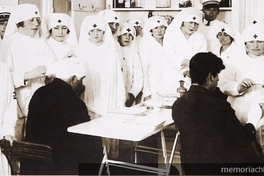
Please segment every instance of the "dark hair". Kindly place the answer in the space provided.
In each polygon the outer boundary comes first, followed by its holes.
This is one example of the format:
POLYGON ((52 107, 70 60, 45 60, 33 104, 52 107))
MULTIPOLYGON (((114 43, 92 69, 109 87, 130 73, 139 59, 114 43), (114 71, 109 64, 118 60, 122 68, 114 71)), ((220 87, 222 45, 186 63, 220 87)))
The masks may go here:
MULTIPOLYGON (((17 28, 22 27, 26 27, 24 25, 24 21, 20 21, 22 22, 19 22, 16 24, 17 28)), ((41 23, 41 21, 39 17, 36 18, 37 20, 39 26, 41 23)))
MULTIPOLYGON (((49 31, 49 34, 53 33, 52 32, 52 27, 49 31)), ((68 30, 67 28, 67 34, 71 33, 70 32, 69 28, 68 30)))
POLYGON ((17 28, 22 27, 24 27, 24 21, 22 21, 16 24, 17 28))
MULTIPOLYGON (((234 43, 234 38, 228 34, 230 38, 232 44, 233 41, 234 43)), ((219 32, 216 36, 217 39, 218 37, 219 32)))
POLYGON ((210 52, 200 52, 202 53, 198 53, 191 58, 190 63, 190 74, 192 83, 198 83, 199 85, 203 85, 206 81, 206 79, 209 73, 211 73, 215 78, 219 72, 220 73, 221 70, 225 69, 225 67, 221 58, 217 57, 217 56, 210 52))

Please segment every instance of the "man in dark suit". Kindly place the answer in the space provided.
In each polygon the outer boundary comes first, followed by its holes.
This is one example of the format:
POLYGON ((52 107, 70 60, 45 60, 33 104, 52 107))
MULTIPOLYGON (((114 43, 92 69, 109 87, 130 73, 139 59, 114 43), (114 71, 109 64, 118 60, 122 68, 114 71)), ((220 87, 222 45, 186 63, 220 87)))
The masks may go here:
POLYGON ((76 175, 79 173, 78 169, 80 164, 87 163, 87 166, 91 166, 90 170, 95 172, 90 173, 94 175, 98 174, 99 169, 94 171, 94 166, 96 165, 88 165, 88 163, 97 163, 97 167, 102 159, 102 148, 101 139, 96 137, 77 134, 67 132, 68 127, 91 120, 90 119, 85 103, 80 100, 76 93, 83 86, 82 81, 85 76, 85 70, 79 59, 71 58, 57 62, 54 66, 54 71, 56 75, 52 82, 38 89, 34 94, 29 105, 29 110, 26 128, 25 142, 30 142, 47 145, 52 148, 52 162, 50 163, 28 160, 25 159, 21 161, 21 170, 20 174, 33 175, 69 175, 76 175))
POLYGON ((252 147, 252 141, 255 130, 252 124, 247 124, 247 128, 243 127, 235 115, 235 113, 228 102, 219 98, 212 93, 216 89, 219 78, 218 75, 225 67, 221 59, 211 53, 197 53, 190 61, 190 73, 192 84, 188 92, 174 102, 172 109, 172 116, 180 132, 182 161, 186 174, 197 174, 201 175, 208 174, 212 175, 217 174, 221 174, 221 168, 222 164, 246 163, 259 162, 260 161, 252 147), (253 130, 248 133, 248 126, 253 127, 253 130))

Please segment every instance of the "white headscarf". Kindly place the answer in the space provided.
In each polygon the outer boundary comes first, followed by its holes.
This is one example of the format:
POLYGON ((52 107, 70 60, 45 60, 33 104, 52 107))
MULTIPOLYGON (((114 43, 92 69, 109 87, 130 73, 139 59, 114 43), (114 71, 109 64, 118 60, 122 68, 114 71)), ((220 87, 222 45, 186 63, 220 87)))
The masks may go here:
POLYGON ((259 40, 260 41, 264 41, 264 26, 259 24, 252 24, 248 26, 247 26, 242 33, 240 42, 239 43, 239 47, 240 47, 243 52, 244 50, 244 54, 248 54, 246 52, 245 46, 245 42, 250 41, 255 41, 259 40))
POLYGON ((135 40, 136 33, 134 28, 131 24, 127 23, 122 23, 122 24, 119 29, 118 33, 118 37, 119 36, 123 34, 128 33, 132 35, 135 40))
POLYGON ((258 40, 259 41, 264 41, 264 26, 262 25, 256 25, 252 24, 254 25, 250 25, 246 27, 242 34, 243 40, 243 42, 252 41, 258 40))
POLYGON ((189 7, 184 9, 181 12, 175 16, 173 20, 168 27, 166 31, 173 31, 179 29, 182 25, 183 22, 194 22, 198 24, 200 23, 201 12, 197 9, 193 7, 189 7))
MULTIPOLYGON (((15 33, 18 29, 16 25, 17 24, 20 22, 33 18, 40 17, 40 15, 38 7, 34 4, 21 4, 15 7, 14 7, 9 19, 6 29, 5 33, 4 38, 6 38, 10 36, 15 33)), ((39 33, 38 31, 35 37, 39 37, 39 33)))
MULTIPOLYGON (((134 46, 135 41, 136 42, 135 38, 136 40, 136 33, 135 29, 131 24, 127 23, 122 23, 122 25, 120 27, 118 33, 117 31, 117 36, 119 36, 123 34, 128 33, 132 35, 133 39, 131 43, 130 42, 129 46, 134 46)), ((121 44, 120 45, 121 47, 121 44)))
POLYGON ((251 20, 251 24, 256 25, 260 25, 264 26, 264 17, 262 16, 258 15, 256 16, 251 20))
POLYGON ((79 46, 85 46, 89 40, 90 36, 88 33, 90 30, 95 29, 100 29, 104 31, 105 31, 104 36, 104 43, 108 45, 110 47, 115 47, 114 40, 110 29, 108 25, 102 17, 97 15, 90 15, 86 17, 85 18, 81 24, 79 42, 79 46))
POLYGON ((219 27, 219 28, 216 34, 216 36, 217 38, 217 34, 220 32, 224 32, 233 38, 234 40, 233 42, 238 45, 241 39, 241 36, 239 32, 235 32, 238 31, 234 29, 233 26, 232 26, 228 24, 224 23, 220 26, 219 27))
POLYGON ((153 38, 151 30, 157 27, 162 26, 168 27, 168 25, 164 17, 160 16, 153 16, 151 17, 146 20, 145 27, 143 29, 143 36, 141 44, 142 46, 145 43, 150 41, 154 39, 154 36, 153 38))
POLYGON ((43 18, 41 26, 42 32, 41 39, 42 37, 45 41, 50 35, 49 30, 59 25, 63 25, 67 27, 70 31, 70 33, 65 37, 64 42, 65 42, 69 45, 74 47, 77 46, 77 39, 76 30, 73 21, 69 15, 62 13, 52 13, 50 14, 49 14, 44 17, 43 18))
POLYGON ((112 10, 108 9, 100 11, 97 15, 101 17, 108 23, 115 22, 120 24, 121 21, 120 18, 119 14, 112 10))
POLYGON ((143 28, 144 26, 144 20, 142 18, 137 15, 134 15, 134 14, 126 21, 129 23, 133 26, 139 26, 143 28))

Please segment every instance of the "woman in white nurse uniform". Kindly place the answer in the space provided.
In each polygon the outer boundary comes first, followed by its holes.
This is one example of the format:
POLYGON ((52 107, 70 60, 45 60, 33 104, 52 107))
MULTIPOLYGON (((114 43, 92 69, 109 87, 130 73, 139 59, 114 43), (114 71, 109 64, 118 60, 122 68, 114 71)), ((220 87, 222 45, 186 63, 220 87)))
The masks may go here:
POLYGON ((77 39, 75 27, 73 22, 71 18, 67 14, 61 13, 52 13, 48 15, 47 15, 42 22, 42 35, 41 37, 46 41, 53 53, 57 61, 74 56, 74 49, 77 45, 77 39))
POLYGON ((124 107, 126 98, 125 87, 124 81, 122 75, 120 62, 118 54, 115 47, 112 35, 110 29, 105 21, 99 16, 92 15, 86 17, 83 21, 81 26, 79 43, 75 53, 76 53, 77 57, 82 59, 86 67, 87 74, 84 80, 84 84, 86 87, 84 94, 83 100, 86 104, 91 118, 96 118, 100 117, 110 110, 120 107, 124 107))
POLYGON ((142 63, 143 73, 144 77, 143 92, 143 100, 151 99, 159 101, 163 99, 156 93, 162 90, 162 83, 164 66, 165 54, 163 43, 163 38, 166 31, 167 25, 165 18, 160 16, 153 16, 147 20, 143 33, 144 33, 139 51, 140 56, 142 63))
POLYGON ((248 114, 250 109, 252 105, 258 104, 264 102, 264 87, 263 89, 264 81, 264 44, 264 27, 261 25, 256 25, 252 24, 245 29, 242 35, 243 43, 244 47, 240 53, 243 53, 239 62, 232 67, 228 67, 225 71, 224 69, 221 80, 219 81, 219 85, 222 92, 228 95, 228 100, 235 111, 238 118, 243 125, 248 121, 248 114))
MULTIPOLYGON (((16 105, 16 101, 13 96, 14 88, 12 83, 12 79, 10 74, 8 66, 4 63, 0 61, 0 83, 6 86, 0 86, 0 139, 4 138, 12 143, 15 130, 15 123, 17 118, 16 105)), ((2 152, 0 152, 0 175, 11 175, 11 171, 7 160, 5 156, 2 152)), ((0 146, 0 151, 1 151, 1 147, 0 146)))
POLYGON ((120 27, 117 36, 118 34, 118 42, 120 43, 121 49, 124 54, 124 60, 126 65, 127 71, 127 76, 125 79, 126 91, 127 97, 126 106, 128 107, 132 106, 135 101, 136 98, 142 89, 143 85, 143 73, 140 59, 137 51, 133 49, 133 45, 136 41, 135 42, 136 33, 134 28, 131 24, 127 23, 123 23, 120 27))
POLYGON ((45 41, 39 38, 40 18, 39 10, 36 5, 30 4, 22 4, 15 7, 10 17, 4 37, 2 48, 1 59, 8 64, 12 77, 14 84, 18 105, 18 119, 16 127, 16 137, 18 141, 23 140, 25 129, 25 125, 28 109, 29 102, 32 96, 36 90, 45 84, 45 76, 48 65, 54 62, 54 57, 45 41))

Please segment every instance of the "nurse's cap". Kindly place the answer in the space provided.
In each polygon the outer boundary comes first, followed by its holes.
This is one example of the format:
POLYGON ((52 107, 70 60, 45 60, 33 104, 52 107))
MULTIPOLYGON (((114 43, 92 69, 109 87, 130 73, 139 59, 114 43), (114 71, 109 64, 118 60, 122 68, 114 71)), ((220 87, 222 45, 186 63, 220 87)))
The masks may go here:
POLYGON ((230 25, 224 23, 224 24, 219 27, 217 34, 220 32, 224 32, 225 33, 232 37, 234 40, 235 36, 235 33, 233 29, 230 25))
POLYGON ((53 13, 49 15, 48 22, 48 27, 49 31, 50 29, 55 27, 59 25, 66 26, 69 30, 70 26, 70 20, 71 20, 69 16, 67 14, 59 13, 53 13))
POLYGON ((131 24, 127 23, 123 23, 120 27, 119 29, 118 36, 122 35, 123 34, 128 33, 132 35, 134 40, 135 37, 136 35, 135 29, 131 24))
POLYGON ((100 16, 104 18, 104 20, 108 23, 112 23, 117 22, 115 23, 120 23, 120 18, 119 14, 113 11, 114 10, 107 9, 102 11, 101 11, 97 14, 100 16))
POLYGON ((256 25, 264 25, 264 17, 259 15, 257 16, 255 16, 252 20, 251 24, 256 25))
POLYGON ((129 23, 134 26, 139 26, 143 28, 143 23, 144 25, 143 20, 140 16, 132 14, 134 15, 130 17, 127 21, 129 23))
POLYGON ((219 7, 221 0, 200 0, 200 2, 203 6, 212 5, 218 5, 219 7))
POLYGON ((87 31, 90 31, 94 29, 99 29, 105 31, 106 29, 106 25, 104 19, 102 17, 95 15, 93 16, 91 16, 87 17, 87 18, 86 22, 87 20, 86 27, 87 31))
POLYGON ((183 18, 183 22, 194 22, 198 24, 200 23, 200 17, 201 15, 199 10, 193 7, 189 7, 187 11, 187 12, 183 18))
POLYGON ((150 30, 160 26, 165 26, 167 27, 168 25, 164 17, 158 16, 153 16, 149 18, 148 21, 147 30, 150 31, 150 30))
POLYGON ((15 22, 16 24, 25 20, 27 20, 33 18, 40 17, 40 15, 38 7, 34 4, 21 4, 17 6, 16 5, 14 12, 15 18, 15 22))
POLYGON ((85 67, 82 61, 79 59, 75 57, 73 57, 71 58, 65 59, 58 61, 54 63, 48 67, 46 75, 49 76, 55 75, 55 77, 63 79, 67 79, 73 76, 75 76, 80 79, 81 78, 85 76, 86 72, 85 67))
POLYGON ((134 26, 139 26, 143 28, 143 22, 140 20, 130 20, 129 23, 134 26))
POLYGON ((8 19, 10 16, 11 11, 11 7, 9 6, 0 6, 0 21, 4 21, 8 20, 8 19))
POLYGON ((243 32, 243 34, 242 34, 244 42, 253 41, 257 40, 258 41, 264 41, 264 26, 260 25, 251 25, 247 26, 243 32))

